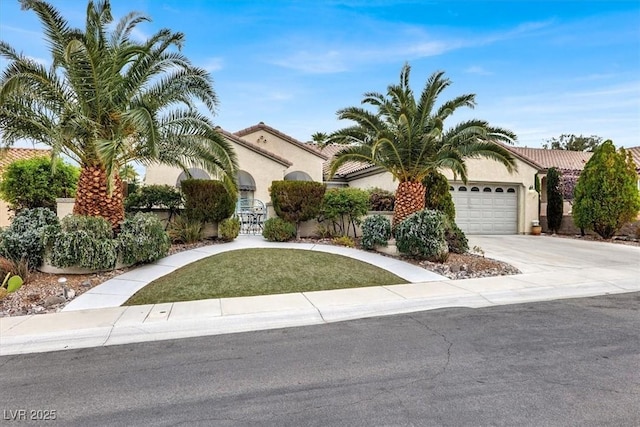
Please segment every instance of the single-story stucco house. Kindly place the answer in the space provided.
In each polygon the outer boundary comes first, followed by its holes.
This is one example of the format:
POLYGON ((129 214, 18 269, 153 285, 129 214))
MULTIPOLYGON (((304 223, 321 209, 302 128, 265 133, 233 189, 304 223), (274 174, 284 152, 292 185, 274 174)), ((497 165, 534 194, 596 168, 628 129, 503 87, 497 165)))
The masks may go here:
MULTIPOLYGON (((14 148, 2 148, 0 151, 0 180, 6 167, 15 161, 39 157, 51 157, 51 150, 47 149, 14 148)), ((10 223, 13 216, 13 212, 9 210, 8 203, 0 198, 0 227, 7 227, 10 223)))
MULTIPOLYGON (((511 174, 499 163, 486 159, 467 159, 468 182, 464 183, 445 170, 456 209, 456 221, 462 230, 469 234, 530 234, 532 222, 540 220, 538 194, 535 190, 536 174, 544 185, 547 169, 553 166, 563 169, 581 169, 589 158, 591 153, 516 147, 507 147, 515 157, 517 170, 511 174)), ((329 146, 319 149, 314 143, 304 143, 261 122, 254 126, 232 133, 218 129, 233 146, 237 154, 239 165, 238 183, 241 199, 257 199, 269 204, 269 185, 276 180, 310 180, 326 183, 328 187, 352 187, 364 189, 376 187, 395 192, 397 185, 390 174, 370 164, 348 163, 342 166, 329 181, 327 174, 330 159, 343 147, 329 146)), ((159 165, 146 168, 145 184, 165 184, 175 186, 186 176, 181 169, 159 165)), ((191 173, 194 178, 214 178, 202 170, 192 169, 191 173)), ((640 156, 640 146, 631 150, 635 158, 640 156)), ((542 202, 546 204, 546 193, 542 193, 542 202)), ((640 165, 640 158, 635 159, 640 165)))

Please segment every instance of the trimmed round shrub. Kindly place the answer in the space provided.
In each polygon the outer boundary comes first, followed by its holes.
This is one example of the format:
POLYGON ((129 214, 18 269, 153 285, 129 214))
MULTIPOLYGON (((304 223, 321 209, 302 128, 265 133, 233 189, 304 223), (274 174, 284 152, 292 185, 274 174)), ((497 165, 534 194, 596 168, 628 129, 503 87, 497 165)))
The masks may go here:
POLYGON ((120 256, 125 264, 147 263, 152 262, 167 255, 171 244, 169 236, 164 230, 164 226, 157 216, 151 213, 138 213, 132 217, 125 219, 121 226, 121 231, 117 238, 117 244, 120 256))
POLYGON ((448 256, 448 246, 445 237, 445 226, 447 219, 446 215, 440 211, 430 210, 423 210, 410 215, 397 225, 394 231, 397 249, 402 253, 411 257, 419 259, 424 259, 436 262, 445 262, 448 256))
POLYGON ((465 234, 457 225, 454 221, 449 220, 445 225, 445 237, 449 251, 450 253, 463 254, 469 251, 468 241, 465 234))
POLYGON ((77 267, 95 270, 106 270, 115 268, 117 256, 117 245, 113 238, 112 228, 110 223, 101 217, 74 215, 68 215, 60 221, 60 230, 56 232, 48 232, 46 236, 46 243, 50 251, 49 255, 51 264, 59 268, 72 267, 77 267))
POLYGON ((0 233, 0 255, 14 262, 26 262, 29 269, 34 270, 42 264, 45 250, 45 234, 58 232, 60 228, 59 220, 54 212, 46 208, 36 208, 32 209, 25 209, 16 215, 9 227, 0 233))
POLYGON ((229 218, 222 221, 218 224, 218 234, 221 240, 226 241, 231 241, 238 237, 240 231, 241 225, 239 218, 229 218))
POLYGON ((232 216, 236 208, 237 194, 230 194, 225 186, 222 182, 214 180, 188 179, 181 182, 181 189, 184 194, 185 206, 183 214, 188 218, 192 220, 204 222, 217 223, 232 216))
POLYGON ((278 217, 270 218, 265 221, 262 236, 269 241, 281 242, 288 241, 296 237, 296 226, 290 222, 284 220, 278 217))
POLYGON ((373 249, 376 245, 381 246, 387 246, 388 241, 391 237, 391 225, 389 219, 382 215, 377 214, 367 217, 364 221, 362 227, 362 237, 361 244, 364 249, 373 249))

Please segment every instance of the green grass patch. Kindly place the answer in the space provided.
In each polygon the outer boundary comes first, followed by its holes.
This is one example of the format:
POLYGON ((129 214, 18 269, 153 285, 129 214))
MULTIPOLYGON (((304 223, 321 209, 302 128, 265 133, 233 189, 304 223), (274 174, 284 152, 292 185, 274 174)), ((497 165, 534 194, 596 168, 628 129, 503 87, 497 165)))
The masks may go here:
POLYGON ((150 283, 130 298, 124 305, 151 304, 217 298, 263 295, 397 284, 406 283, 405 280, 387 271, 361 261, 338 255, 306 250, 267 248, 269 249, 247 249, 231 251, 209 257, 185 266, 150 283))

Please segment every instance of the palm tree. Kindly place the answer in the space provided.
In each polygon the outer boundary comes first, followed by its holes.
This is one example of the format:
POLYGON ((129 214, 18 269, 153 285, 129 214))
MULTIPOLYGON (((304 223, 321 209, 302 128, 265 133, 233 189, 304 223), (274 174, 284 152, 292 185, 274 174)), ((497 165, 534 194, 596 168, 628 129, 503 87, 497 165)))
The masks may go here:
POLYGON ((312 139, 312 141, 316 144, 321 148, 325 146, 329 135, 323 132, 315 132, 315 133, 311 135, 312 139))
POLYGON ((132 183, 137 183, 140 176, 132 164, 128 164, 121 167, 118 174, 120 178, 123 182, 132 183))
POLYGON ((373 112, 361 107, 349 107, 337 111, 339 119, 352 120, 355 124, 332 133, 327 140, 331 143, 349 144, 332 159, 329 175, 333 176, 339 167, 349 161, 368 163, 383 168, 399 181, 392 224, 397 224, 409 215, 423 209, 425 205, 425 188, 421 181, 431 172, 448 169, 467 182, 467 171, 464 159, 482 157, 499 161, 510 171, 516 170, 515 161, 507 149, 495 142, 512 144, 516 138, 514 133, 506 129, 491 126, 485 121, 475 119, 462 122, 445 129, 445 121, 460 107, 475 107, 475 94, 462 95, 442 103, 436 108, 438 97, 451 83, 441 70, 432 74, 426 83, 420 97, 416 99, 409 85, 410 66, 406 63, 400 72, 400 84, 388 86, 387 95, 374 92, 365 94, 362 103, 375 107, 377 111, 373 112))
POLYGON ((237 169, 237 161, 232 147, 216 130, 209 118, 196 109, 197 100, 204 105, 210 114, 215 114, 217 100, 209 73, 195 66, 179 51, 184 41, 184 35, 163 28, 143 43, 130 39, 138 24, 150 19, 134 11, 122 18, 111 32, 107 31, 113 20, 109 1, 88 2, 85 29, 74 29, 51 4, 40 0, 21 0, 22 8, 35 12, 44 28, 44 35, 51 54, 52 64, 48 68, 17 52, 6 43, 0 41, 0 54, 9 61, 0 78, 0 125, 5 145, 9 146, 19 140, 27 139, 51 146, 54 157, 64 154, 78 162, 81 167, 74 213, 105 217, 115 228, 124 217, 122 185, 118 173, 121 167, 134 160, 144 165, 160 163, 183 168, 196 167, 203 168, 220 177, 235 192, 234 175, 237 169))

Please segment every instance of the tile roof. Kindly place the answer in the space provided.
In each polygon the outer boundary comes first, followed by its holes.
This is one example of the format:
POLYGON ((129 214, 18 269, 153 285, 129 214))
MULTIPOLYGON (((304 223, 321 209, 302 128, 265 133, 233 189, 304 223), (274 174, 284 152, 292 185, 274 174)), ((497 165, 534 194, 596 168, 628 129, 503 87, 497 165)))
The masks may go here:
MULTIPOLYGON (((335 155, 348 145, 330 144, 320 148, 314 143, 308 143, 312 146, 326 156, 327 160, 323 164, 323 174, 327 180, 331 161, 335 155)), ((368 169, 374 167, 374 166, 368 163, 355 162, 351 161, 342 165, 335 173, 334 178, 342 178, 350 174, 368 169)))
POLYGON ((327 156, 323 154, 314 144, 308 143, 304 143, 267 125, 263 121, 258 124, 235 132, 234 133, 235 136, 242 137, 261 130, 265 131, 286 141, 327 161, 327 156))
POLYGON ((632 156, 638 172, 640 175, 640 146, 636 147, 632 147, 626 148, 626 151, 630 152, 632 156))
POLYGON ((10 164, 18 160, 28 159, 33 157, 50 156, 52 151, 48 149, 12 148, 0 148, 0 171, 10 164))
POLYGON ((592 152, 586 152, 563 150, 557 150, 537 148, 520 147, 506 146, 510 151, 524 159, 529 161, 537 166, 541 169, 547 169, 554 167, 559 169, 578 170, 582 170, 587 161, 591 158, 592 152))
MULTIPOLYGON (((542 171, 554 167, 567 170, 582 170, 591 157, 593 153, 589 152, 584 152, 564 150, 556 150, 537 148, 517 147, 501 144, 517 157, 542 171)), ((374 167, 374 165, 356 162, 347 162, 338 169, 333 177, 342 178, 353 173, 362 171, 374 167)), ((337 153, 345 147, 344 145, 327 145, 320 150, 329 157, 323 166, 323 171, 326 177, 329 170, 329 166, 332 159, 337 153)), ((638 172, 640 175, 640 146, 624 148, 632 154, 638 172)))
POLYGON ((223 128, 217 127, 216 130, 229 139, 242 146, 248 149, 260 154, 277 162, 285 166, 289 167, 293 165, 293 163, 286 159, 260 147, 259 146, 241 138, 235 134, 224 130, 223 128))

